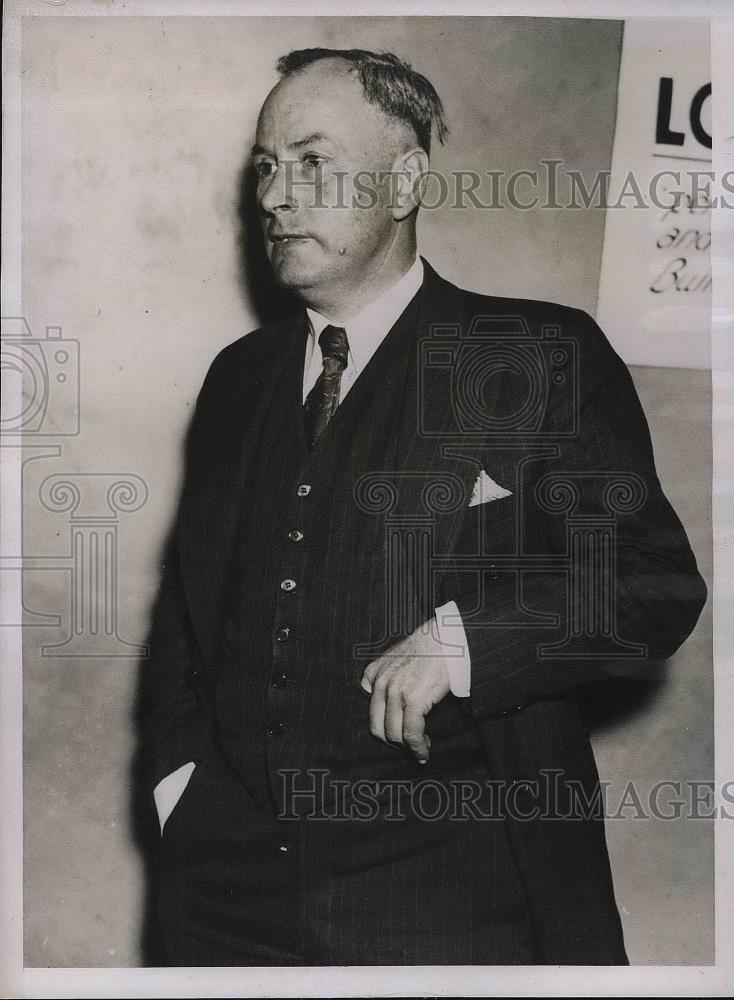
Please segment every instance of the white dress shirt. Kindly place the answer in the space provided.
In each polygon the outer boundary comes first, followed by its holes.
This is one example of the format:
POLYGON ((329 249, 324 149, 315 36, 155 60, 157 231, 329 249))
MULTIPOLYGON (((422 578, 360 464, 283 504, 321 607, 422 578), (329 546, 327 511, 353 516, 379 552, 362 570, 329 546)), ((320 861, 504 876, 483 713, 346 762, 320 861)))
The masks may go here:
MULTIPOLYGON (((422 285, 424 268, 421 259, 417 256, 409 270, 393 285, 358 313, 345 322, 325 316, 309 308, 307 311, 310 327, 304 362, 303 393, 304 401, 323 370, 323 359, 318 339, 325 326, 330 324, 345 329, 349 346, 347 366, 342 374, 340 386, 340 403, 344 399, 369 362, 382 341, 422 285)), ((471 669, 465 632, 456 602, 451 601, 435 610, 436 636, 443 647, 451 691, 456 697, 469 697, 471 669)), ((154 795, 161 830, 184 790, 195 768, 194 762, 189 762, 165 777, 155 786, 154 795)))
POLYGON ((330 324, 346 330, 349 347, 347 366, 342 374, 340 386, 340 403, 345 398, 359 375, 364 369, 391 328, 422 285, 424 271, 422 261, 417 257, 411 267, 397 282, 346 322, 330 318, 309 308, 307 312, 310 325, 310 333, 306 347, 303 387, 303 401, 323 370, 323 359, 318 339, 324 328, 330 324))

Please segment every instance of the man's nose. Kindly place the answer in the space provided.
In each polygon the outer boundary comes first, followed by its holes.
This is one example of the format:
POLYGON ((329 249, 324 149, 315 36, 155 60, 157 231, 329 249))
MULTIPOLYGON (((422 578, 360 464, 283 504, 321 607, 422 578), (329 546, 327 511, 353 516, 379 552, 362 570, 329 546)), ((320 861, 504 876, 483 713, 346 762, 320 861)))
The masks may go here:
POLYGON ((258 200, 263 211, 269 214, 273 214, 279 210, 289 210, 297 207, 294 195, 293 174, 292 166, 285 162, 278 165, 269 176, 260 181, 258 193, 258 200))

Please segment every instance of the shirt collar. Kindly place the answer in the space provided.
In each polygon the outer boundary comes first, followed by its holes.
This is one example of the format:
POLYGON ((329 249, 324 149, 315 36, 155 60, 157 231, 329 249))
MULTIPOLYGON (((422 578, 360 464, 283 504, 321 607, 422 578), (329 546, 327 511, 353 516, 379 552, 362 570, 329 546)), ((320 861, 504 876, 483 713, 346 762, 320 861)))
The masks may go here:
POLYGON ((416 257, 409 270, 392 286, 344 323, 338 323, 310 308, 306 309, 310 325, 309 342, 309 353, 314 352, 318 344, 318 339, 325 326, 329 324, 342 326, 346 331, 352 360, 358 372, 364 368, 381 342, 423 283, 424 267, 420 257, 416 257))

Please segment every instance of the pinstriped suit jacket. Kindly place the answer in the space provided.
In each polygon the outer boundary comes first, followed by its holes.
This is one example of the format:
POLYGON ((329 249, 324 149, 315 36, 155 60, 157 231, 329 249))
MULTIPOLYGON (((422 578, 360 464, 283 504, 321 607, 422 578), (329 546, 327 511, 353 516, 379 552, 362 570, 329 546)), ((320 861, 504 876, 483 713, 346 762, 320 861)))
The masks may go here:
MULTIPOLYGON (((693 629, 706 597, 685 532, 657 481, 647 425, 627 369, 587 314, 550 303, 492 298, 464 291, 440 278, 424 259, 425 275, 400 435, 400 455, 404 470, 426 470, 435 484, 455 485, 459 502, 437 503, 431 514, 444 558, 431 597, 438 602, 456 599, 466 628, 472 663, 470 711, 479 727, 490 770, 508 792, 507 830, 527 895, 542 960, 554 964, 620 964, 626 961, 600 814, 560 820, 598 792, 598 774, 574 694, 580 685, 619 674, 644 677, 651 660, 669 657, 693 629), (482 469, 513 493, 511 498, 469 508, 473 483, 482 469)), ((248 455, 254 444, 246 429, 275 384, 303 321, 302 315, 253 333, 226 348, 213 363, 202 388, 192 426, 181 508, 154 618, 146 747, 151 786, 182 763, 203 756, 216 738, 217 724, 209 684, 219 643, 248 455)), ((425 483, 417 480, 400 489, 401 511, 425 513, 425 483)))

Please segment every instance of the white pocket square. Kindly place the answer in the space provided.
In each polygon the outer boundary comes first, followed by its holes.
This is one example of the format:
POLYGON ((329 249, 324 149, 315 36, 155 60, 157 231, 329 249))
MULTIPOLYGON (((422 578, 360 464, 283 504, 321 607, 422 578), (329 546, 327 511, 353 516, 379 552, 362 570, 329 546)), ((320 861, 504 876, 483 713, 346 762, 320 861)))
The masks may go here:
POLYGON ((496 482, 482 469, 475 483, 470 501, 468 506, 475 506, 506 497, 512 495, 511 491, 507 490, 496 482))

